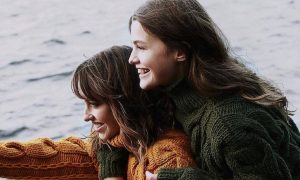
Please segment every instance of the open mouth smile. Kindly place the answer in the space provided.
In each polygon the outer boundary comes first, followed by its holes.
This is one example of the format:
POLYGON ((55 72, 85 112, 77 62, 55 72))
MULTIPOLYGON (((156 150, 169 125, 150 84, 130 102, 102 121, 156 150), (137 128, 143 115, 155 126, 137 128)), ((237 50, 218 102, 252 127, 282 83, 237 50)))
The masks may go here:
POLYGON ((104 130, 106 129, 106 124, 105 123, 97 122, 98 123, 93 123, 94 125, 94 130, 99 133, 100 133, 104 130))
POLYGON ((143 75, 147 74, 150 70, 146 68, 137 68, 138 72, 139 75, 143 75))

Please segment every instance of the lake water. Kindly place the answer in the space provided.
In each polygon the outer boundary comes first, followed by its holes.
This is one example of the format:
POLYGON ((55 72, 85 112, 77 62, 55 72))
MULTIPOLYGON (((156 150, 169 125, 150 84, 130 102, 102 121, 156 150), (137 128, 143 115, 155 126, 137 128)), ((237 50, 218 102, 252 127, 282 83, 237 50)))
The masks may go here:
MULTIPOLYGON (((49 137, 55 139, 70 135, 83 136, 87 134, 91 126, 82 120, 83 103, 71 93, 70 82, 73 71, 79 63, 106 47, 116 44, 120 45, 125 44, 130 45, 130 39, 128 29, 128 19, 136 7, 142 4, 142 0, 107 1, 103 0, 50 0, 46 1, 32 0, 0 0, 0 139, 28 140, 38 137, 49 137)), ((299 1, 287 0, 246 0, 242 1, 234 0, 202 0, 201 2, 211 16, 220 27, 229 40, 236 54, 242 57, 250 67, 263 76, 277 84, 285 93, 289 99, 291 110, 300 109, 300 65, 299 61, 300 43, 300 6, 299 1)), ((300 113, 296 110, 295 121, 300 127, 300 113)))

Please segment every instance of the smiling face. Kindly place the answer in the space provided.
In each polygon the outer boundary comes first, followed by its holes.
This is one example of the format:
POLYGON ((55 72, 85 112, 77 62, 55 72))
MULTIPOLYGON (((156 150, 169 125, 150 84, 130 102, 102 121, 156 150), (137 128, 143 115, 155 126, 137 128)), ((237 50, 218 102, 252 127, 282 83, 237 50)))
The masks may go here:
POLYGON ((147 90, 152 89, 159 86, 165 86, 169 85, 175 81, 183 76, 183 65, 179 62, 183 61, 182 54, 175 50, 169 50, 165 44, 161 40, 155 36, 145 31, 139 21, 133 21, 131 25, 131 37, 133 44, 133 50, 129 59, 129 64, 134 64, 138 71, 140 80, 140 88, 147 90))
POLYGON ((85 121, 89 121, 93 124, 94 130, 98 135, 101 140, 105 142, 116 135, 119 134, 120 128, 115 119, 109 106, 110 105, 104 104, 106 103, 99 104, 92 102, 85 101, 85 105, 84 118, 85 121))

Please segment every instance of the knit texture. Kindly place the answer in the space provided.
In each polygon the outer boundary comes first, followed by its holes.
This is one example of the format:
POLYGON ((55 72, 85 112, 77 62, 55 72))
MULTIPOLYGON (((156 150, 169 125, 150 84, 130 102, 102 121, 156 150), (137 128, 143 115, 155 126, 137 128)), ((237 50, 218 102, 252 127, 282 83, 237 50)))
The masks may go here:
POLYGON ((214 98, 201 97, 191 86, 186 80, 183 80, 167 89, 167 93, 172 99, 176 107, 175 116, 178 121, 182 126, 184 130, 191 138, 191 149, 196 161, 198 168, 166 169, 160 171, 158 175, 158 179, 190 179, 238 179, 249 180, 264 179, 281 180, 300 179, 300 137, 298 129, 290 118, 286 117, 277 110, 269 107, 265 107, 248 101, 240 97, 232 95, 213 97, 214 98))
POLYGON ((98 179, 97 174, 97 170, 98 164, 95 153, 91 149, 91 143, 84 141, 79 138, 71 137, 56 141, 46 138, 41 138, 24 143, 18 142, 11 142, 0 141, 0 177, 16 179, 98 179))
MULTIPOLYGON (((175 168, 192 167, 196 166, 191 154, 190 147, 190 141, 184 133, 177 130, 168 130, 158 139, 157 139, 153 145, 149 147, 146 153, 142 162, 139 162, 135 156, 131 153, 128 158, 127 175, 127 180, 141 180, 145 179, 145 172, 148 171, 155 173, 158 173, 159 170, 163 168, 175 168)), ((123 147, 121 136, 117 136, 110 141, 110 145, 117 147, 123 147)))
POLYGON ((107 177, 125 177, 126 175, 126 171, 128 156, 128 152, 125 148, 109 147, 105 144, 103 144, 101 148, 99 150, 97 154, 97 159, 100 165, 99 168, 99 179, 103 179, 107 177))

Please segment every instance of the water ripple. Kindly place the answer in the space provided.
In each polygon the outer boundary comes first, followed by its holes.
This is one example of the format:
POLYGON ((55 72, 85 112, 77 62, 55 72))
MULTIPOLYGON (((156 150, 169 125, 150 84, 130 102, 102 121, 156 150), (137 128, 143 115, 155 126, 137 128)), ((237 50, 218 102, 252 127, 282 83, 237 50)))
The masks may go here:
POLYGON ((26 81, 28 82, 32 82, 39 81, 45 79, 50 79, 59 80, 72 75, 73 71, 68 71, 70 72, 65 72, 56 74, 48 75, 40 77, 27 79, 26 81))
POLYGON ((92 34, 91 33, 91 31, 87 30, 80 33, 80 35, 92 34))
POLYGON ((27 126, 24 126, 20 127, 14 130, 8 131, 0 130, 0 139, 2 138, 6 138, 13 137, 24 131, 28 130, 30 128, 25 127, 27 126))
POLYGON ((30 59, 22 59, 24 60, 14 61, 11 62, 7 65, 19 65, 25 63, 33 61, 30 59))
POLYGON ((57 45, 62 45, 66 44, 65 41, 58 39, 52 39, 42 42, 45 44, 54 45, 59 44, 57 45))

